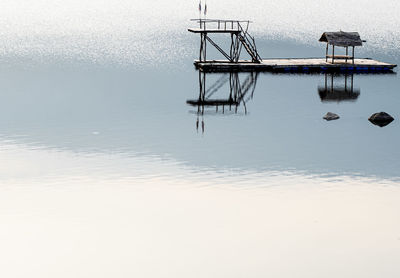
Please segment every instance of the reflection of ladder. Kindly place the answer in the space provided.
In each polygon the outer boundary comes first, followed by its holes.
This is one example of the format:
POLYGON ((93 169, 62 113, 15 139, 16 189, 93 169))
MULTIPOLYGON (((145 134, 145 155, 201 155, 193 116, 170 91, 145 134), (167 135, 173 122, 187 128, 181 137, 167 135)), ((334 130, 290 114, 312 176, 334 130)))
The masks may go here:
POLYGON ((241 98, 244 103, 249 99, 253 97, 253 94, 255 90, 258 74, 257 72, 250 72, 250 73, 246 79, 242 84, 241 89, 241 98), (249 97, 246 101, 244 100, 244 96, 247 94, 250 89, 252 89, 251 95, 249 97))

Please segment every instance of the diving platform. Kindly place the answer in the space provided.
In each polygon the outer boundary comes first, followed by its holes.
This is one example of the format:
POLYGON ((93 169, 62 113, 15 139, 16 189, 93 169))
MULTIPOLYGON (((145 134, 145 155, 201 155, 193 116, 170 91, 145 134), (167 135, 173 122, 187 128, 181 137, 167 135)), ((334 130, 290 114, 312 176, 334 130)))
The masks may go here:
POLYGON ((231 62, 224 60, 213 60, 201 61, 197 60, 193 63, 197 69, 207 72, 218 72, 241 71, 254 71, 277 72, 300 72, 340 72, 369 73, 392 72, 397 65, 378 61, 368 58, 357 58, 352 61, 337 61, 333 63, 326 61, 326 58, 282 58, 278 59, 261 59, 260 62, 255 63, 249 60, 240 60, 237 62, 231 62))

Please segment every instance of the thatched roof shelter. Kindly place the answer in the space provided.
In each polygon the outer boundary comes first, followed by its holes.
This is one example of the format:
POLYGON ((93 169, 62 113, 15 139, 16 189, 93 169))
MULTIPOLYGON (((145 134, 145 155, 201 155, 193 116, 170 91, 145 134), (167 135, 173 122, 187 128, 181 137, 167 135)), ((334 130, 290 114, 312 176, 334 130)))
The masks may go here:
POLYGON ((353 65, 354 63, 354 50, 355 46, 362 46, 363 40, 362 41, 358 32, 346 32, 341 31, 337 32, 324 32, 319 40, 321 42, 326 42, 326 62, 328 62, 328 58, 332 58, 332 63, 334 63, 335 59, 344 60, 346 64, 348 60, 352 60, 353 65), (346 48, 346 55, 335 55, 335 46, 342 47, 346 48), (329 45, 332 45, 332 55, 328 55, 329 45), (352 47, 352 54, 351 57, 348 53, 348 47, 352 47))
POLYGON ((319 40, 321 42, 325 42, 331 45, 344 47, 353 46, 362 46, 362 41, 358 32, 345 32, 341 31, 337 32, 324 32, 319 40))

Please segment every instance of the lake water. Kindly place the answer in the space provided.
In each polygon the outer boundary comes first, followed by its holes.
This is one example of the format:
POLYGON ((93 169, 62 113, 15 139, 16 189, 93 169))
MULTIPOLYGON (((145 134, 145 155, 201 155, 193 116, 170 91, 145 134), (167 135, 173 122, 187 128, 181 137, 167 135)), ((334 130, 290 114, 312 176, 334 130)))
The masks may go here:
MULTIPOLYGON (((194 69, 193 61, 198 56, 199 38, 185 30, 193 25, 188 19, 198 17, 197 1, 130 1, 116 0, 60 1, 40 0, 35 2, 2 0, 0 7, 0 162, 0 277, 266 277, 399 277, 400 273, 400 170, 400 80, 397 74, 350 75, 245 73, 235 74, 207 74, 205 84, 211 99, 228 99, 230 77, 250 87, 239 107, 213 107, 202 110, 185 102, 199 97, 199 73, 194 69), (382 128, 369 123, 368 116, 384 110, 396 119, 382 128), (328 111, 340 114, 340 120, 328 122, 321 119, 328 111)), ((400 64, 399 16, 400 6, 397 1, 367 1, 360 7, 360 1, 254 1, 214 1, 208 0, 208 18, 236 18, 254 20, 250 28, 262 57, 318 57, 324 55, 325 47, 317 42, 323 31, 339 30, 358 31, 367 42, 355 54, 400 64)), ((209 51, 210 57, 220 58, 217 53, 209 51)), ((215 38, 224 46, 223 38, 215 38)))

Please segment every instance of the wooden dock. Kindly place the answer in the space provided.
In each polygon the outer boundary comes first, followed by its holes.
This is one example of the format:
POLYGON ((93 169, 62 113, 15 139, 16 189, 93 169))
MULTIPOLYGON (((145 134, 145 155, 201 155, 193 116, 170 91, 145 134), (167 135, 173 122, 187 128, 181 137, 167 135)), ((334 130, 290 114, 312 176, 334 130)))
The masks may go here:
POLYGON ((378 61, 367 58, 355 58, 354 53, 355 46, 361 46, 365 41, 362 40, 357 32, 324 32, 319 41, 327 43, 326 50, 326 54, 324 58, 292 58, 270 59, 262 59, 259 55, 254 37, 248 33, 250 21, 210 19, 200 19, 191 20, 199 24, 199 28, 189 28, 188 31, 196 34, 200 34, 200 44, 199 59, 194 62, 196 68, 205 72, 259 71, 263 71, 287 73, 332 72, 355 73, 375 73, 392 72, 397 65, 378 61), (210 36, 210 34, 226 34, 228 38, 230 37, 231 42, 229 51, 222 49, 210 36), (207 44, 210 44, 226 58, 226 60, 213 60, 207 59, 207 44), (335 46, 345 48, 346 55, 335 55, 335 46), (242 49, 250 56, 251 60, 240 60, 242 49), (328 52, 329 45, 332 45, 332 56, 328 52), (348 48, 352 47, 352 54, 348 55, 348 48))
POLYGON ((378 61, 368 58, 358 59, 354 59, 354 65, 352 61, 336 61, 332 63, 324 58, 283 58, 279 59, 262 59, 259 63, 248 60, 240 60, 237 62, 231 62, 227 60, 213 60, 201 61, 197 60, 193 63, 197 69, 207 72, 219 72, 242 71, 260 71, 269 72, 292 73, 325 72, 338 72, 361 73, 375 73, 392 72, 397 65, 378 61))

